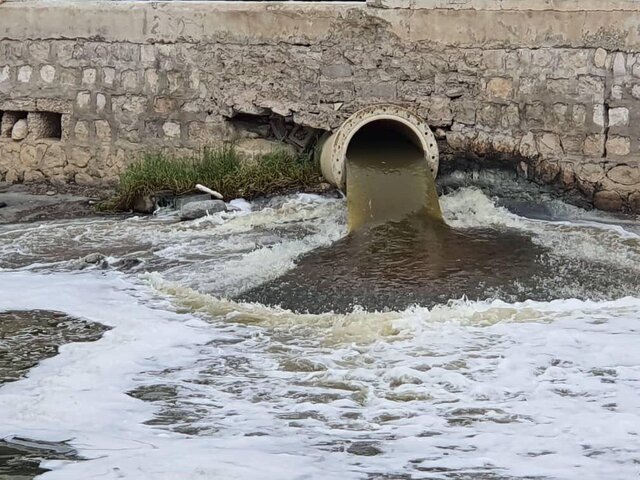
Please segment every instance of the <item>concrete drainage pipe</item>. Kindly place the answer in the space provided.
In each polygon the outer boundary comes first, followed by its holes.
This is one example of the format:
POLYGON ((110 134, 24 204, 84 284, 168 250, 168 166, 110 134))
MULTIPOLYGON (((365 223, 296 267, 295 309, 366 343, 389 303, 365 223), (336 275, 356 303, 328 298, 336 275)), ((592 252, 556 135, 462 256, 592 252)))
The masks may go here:
POLYGON ((346 187, 346 168, 347 150, 352 139, 357 132, 374 122, 383 122, 389 128, 415 143, 424 153, 424 158, 435 177, 438 171, 439 159, 438 147, 433 134, 425 121, 407 109, 391 104, 370 106, 358 111, 346 120, 336 131, 325 137, 319 146, 321 170, 324 177, 328 182, 344 191, 346 187))

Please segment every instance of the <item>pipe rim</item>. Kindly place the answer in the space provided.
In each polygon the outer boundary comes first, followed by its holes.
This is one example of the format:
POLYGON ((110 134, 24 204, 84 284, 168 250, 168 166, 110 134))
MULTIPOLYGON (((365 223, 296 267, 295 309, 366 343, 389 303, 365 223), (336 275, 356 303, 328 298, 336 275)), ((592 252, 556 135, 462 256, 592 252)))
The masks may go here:
POLYGON ((340 127, 337 132, 332 146, 331 167, 334 178, 340 188, 344 189, 346 182, 346 170, 345 165, 346 155, 351 139, 362 127, 374 121, 383 120, 397 121, 410 129, 417 137, 423 149, 425 160, 428 164, 435 178, 437 174, 439 165, 439 152, 435 137, 426 122, 417 115, 406 108, 391 104, 379 104, 363 108, 351 115, 340 127))

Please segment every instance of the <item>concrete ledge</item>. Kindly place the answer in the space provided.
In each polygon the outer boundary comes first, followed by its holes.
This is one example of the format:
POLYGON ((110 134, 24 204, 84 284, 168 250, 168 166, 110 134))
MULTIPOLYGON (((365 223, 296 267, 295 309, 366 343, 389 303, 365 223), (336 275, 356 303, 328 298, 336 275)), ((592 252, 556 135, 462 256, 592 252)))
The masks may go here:
POLYGON ((640 11, 640 1, 636 0, 367 0, 367 4, 372 7, 385 8, 426 9, 432 10, 439 9, 462 10, 513 11, 556 11, 560 12, 597 11, 640 11))
POLYGON ((407 4, 406 8, 372 8, 363 2, 157 2, 106 1, 50 2, 36 1, 3 3, 0 18, 0 40, 84 40, 100 42, 124 42, 136 44, 170 43, 218 43, 247 45, 279 42, 292 45, 307 46, 326 40, 339 24, 350 24, 355 31, 368 24, 381 24, 401 41, 412 43, 427 43, 444 47, 467 48, 602 48, 612 51, 640 51, 640 0, 536 0, 525 2, 521 0, 370 0, 388 6, 407 4), (581 5, 580 11, 572 11, 577 5, 581 5))

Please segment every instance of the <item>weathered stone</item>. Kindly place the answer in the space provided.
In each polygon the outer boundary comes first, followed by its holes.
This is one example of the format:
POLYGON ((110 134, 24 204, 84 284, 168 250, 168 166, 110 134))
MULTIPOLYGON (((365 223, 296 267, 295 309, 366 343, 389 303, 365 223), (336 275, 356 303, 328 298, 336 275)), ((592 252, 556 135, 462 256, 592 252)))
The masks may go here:
POLYGON ((63 149, 60 145, 49 145, 46 149, 42 157, 40 164, 40 169, 47 174, 58 171, 60 169, 65 166, 66 160, 66 156, 63 149))
POLYGON ((584 137, 580 135, 565 135, 560 138, 563 151, 566 153, 575 154, 582 154, 584 146, 584 137))
POLYGON ((621 100, 623 97, 623 89, 621 85, 612 85, 611 90, 610 97, 615 100, 621 100))
POLYGON ((609 136, 606 142, 606 149, 607 155, 624 156, 630 154, 630 140, 628 137, 614 136, 609 136))
POLYGON ((512 94, 513 90, 513 81, 508 78, 495 77, 488 81, 486 89, 488 94, 493 97, 504 99, 510 98, 512 94))
POLYGON ((162 128, 165 136, 171 138, 179 138, 180 136, 181 131, 180 124, 173 122, 165 122, 162 128))
POLYGON ((333 79, 349 77, 352 75, 352 67, 348 64, 335 64, 324 67, 321 71, 321 75, 327 78, 333 79))
POLYGON ((607 173, 606 176, 614 182, 622 185, 631 186, 635 185, 640 187, 640 165, 619 165, 611 168, 607 173))
POLYGON ((600 77, 589 76, 583 75, 578 78, 578 95, 580 100, 595 102, 603 102, 605 95, 605 80, 600 77))
POLYGON ((86 109, 90 106, 91 100, 91 96, 90 92, 86 92, 82 91, 84 92, 79 92, 76 97, 76 104, 78 108, 82 109, 86 109))
POLYGON ((53 112, 58 113, 65 114, 71 113, 73 109, 73 102, 69 100, 63 99, 42 98, 36 100, 36 110, 43 112, 53 112))
POLYGON ((90 132, 89 131, 89 125, 87 121, 78 121, 74 128, 74 133, 75 139, 81 142, 85 143, 88 141, 90 132))
POLYGON ((28 170, 24 172, 23 182, 26 183, 39 183, 44 181, 45 177, 43 173, 37 170, 28 170))
POLYGON ((29 54, 32 58, 41 62, 46 61, 49 59, 50 50, 50 46, 48 42, 34 42, 29 45, 28 50, 29 54))
POLYGON ((55 67, 51 65, 45 65, 40 68, 40 76, 42 80, 46 83, 51 83, 53 82, 55 77, 56 71, 55 67))
POLYGON ((543 160, 538 162, 535 166, 535 175, 536 179, 544 183, 554 183, 558 177, 560 173, 560 168, 559 164, 554 161, 543 160))
POLYGON ((147 107, 147 99, 143 96, 113 96, 112 99, 112 106, 115 111, 127 112, 138 115, 143 113, 147 107))
POLYGON ((617 192, 611 191, 597 191, 594 196, 594 205, 599 209, 607 211, 619 211, 622 209, 623 203, 621 196, 617 192))
POLYGON ((71 153, 68 159, 68 163, 79 168, 85 168, 89 163, 91 159, 91 154, 89 150, 85 148, 75 147, 71 149, 71 153))
POLYGON ((628 126, 629 122, 629 112, 628 108, 624 107, 619 107, 615 108, 610 108, 608 112, 609 120, 609 127, 620 126, 628 126))
POLYGON ((607 51, 602 48, 597 48, 594 54, 594 65, 598 68, 605 68, 607 55, 607 51))
POLYGON ((585 125, 586 115, 586 108, 582 105, 573 105, 572 110, 572 119, 574 124, 579 127, 585 125))
POLYGON ((0 83, 3 83, 9 81, 10 77, 11 71, 10 67, 5 65, 6 66, 0 67, 0 83))
POLYGON ((590 156, 602 157, 604 155, 605 139, 605 134, 593 134, 587 136, 584 143, 583 154, 590 156))
POLYGON ((29 132, 27 119, 19 119, 14 125, 12 129, 11 138, 16 141, 22 140, 26 138, 29 132))
POLYGON ((159 75, 157 71, 153 69, 149 69, 145 71, 145 89, 150 92, 153 93, 157 92, 159 83, 159 75))
POLYGON ((544 126, 544 106, 541 102, 537 102, 533 104, 529 104, 525 105, 525 119, 527 124, 531 128, 535 128, 544 126))
POLYGON ((102 69, 103 82, 105 85, 110 86, 114 84, 115 77, 115 73, 116 73, 115 69, 111 67, 106 67, 102 69))
POLYGON ((96 110, 98 113, 102 112, 106 109, 107 101, 106 97, 103 93, 99 93, 97 94, 96 95, 96 110))
POLYGON ((97 73, 96 69, 94 68, 85 68, 82 72, 82 83, 89 86, 93 85, 96 83, 97 73))
POLYGON ((107 142, 111 141, 111 128, 108 121, 102 120, 97 120, 95 123, 96 139, 101 142, 107 142))
POLYGON ((20 149, 20 165, 27 170, 33 169, 37 166, 36 151, 36 147, 32 145, 28 145, 23 143, 20 149))
POLYGON ((592 119, 594 124, 600 127, 604 127, 605 125, 605 110, 604 105, 602 105, 598 104, 593 107, 593 114, 592 119))
POLYGON ((567 114, 568 106, 562 103, 555 103, 553 106, 553 119, 555 124, 561 125, 565 123, 567 114))
POLYGON ((22 83, 26 83, 30 82, 33 70, 31 66, 23 66, 18 69, 18 73, 17 78, 18 82, 22 83))
POLYGON ((502 120, 502 106, 500 105, 488 103, 488 104, 483 105, 477 113, 477 121, 479 125, 487 127, 496 127, 500 125, 502 120))
POLYGON ((7 184, 14 184, 19 182, 22 181, 22 176, 21 172, 16 169, 10 169, 6 172, 4 180, 7 184))
POLYGON ((464 151, 469 148, 475 139, 477 133, 471 130, 466 130, 464 131, 450 131, 446 132, 446 140, 448 145, 455 151, 464 151))
POLYGON ((605 174, 604 165, 600 163, 583 163, 576 166, 576 177, 580 180, 593 184, 596 184, 600 182, 605 178, 605 174))
POLYGON ((528 158, 534 158, 538 156, 538 152, 535 137, 533 133, 529 132, 521 139, 520 148, 520 153, 523 157, 528 158))
POLYGON ((92 186, 96 184, 96 180, 88 174, 81 172, 75 174, 74 179, 74 180, 77 185, 84 186, 92 186))
POLYGON ((504 134, 497 134, 493 136, 492 143, 493 150, 494 152, 511 154, 517 151, 519 147, 520 141, 512 136, 504 134))
POLYGON ((614 56, 613 63, 613 73, 615 77, 624 76, 627 74, 625 54, 621 52, 617 52, 614 56))
POLYGON ((129 70, 122 73, 121 80, 122 87, 124 88, 125 92, 132 93, 137 93, 139 89, 138 72, 131 70, 129 70))
POLYGON ((226 205, 223 200, 209 200, 205 201, 195 202, 188 203, 181 208, 180 215, 180 219, 184 221, 187 220, 192 220, 216 213, 222 212, 227 210, 226 205))
POLYGON ((538 137, 537 141, 537 145, 539 153, 544 157, 557 157, 562 156, 563 152, 560 140, 557 134, 545 133, 538 137))
POLYGON ((158 97, 154 99, 154 111, 158 113, 167 114, 176 109, 175 100, 170 97, 158 97))

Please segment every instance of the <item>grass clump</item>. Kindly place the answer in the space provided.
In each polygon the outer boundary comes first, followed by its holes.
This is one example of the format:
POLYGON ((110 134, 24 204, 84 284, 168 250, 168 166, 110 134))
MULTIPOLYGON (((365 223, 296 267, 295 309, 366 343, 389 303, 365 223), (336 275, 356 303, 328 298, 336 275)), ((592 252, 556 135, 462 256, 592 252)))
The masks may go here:
POLYGON ((113 198, 100 205, 101 210, 130 210, 138 197, 161 191, 171 191, 178 195, 194 191, 195 185, 199 183, 219 192, 227 199, 242 197, 249 199, 259 196, 271 195, 293 190, 308 190, 317 189, 322 181, 318 164, 306 155, 294 155, 283 150, 279 150, 247 160, 238 155, 233 147, 226 146, 218 148, 206 148, 196 155, 188 158, 176 158, 160 154, 147 154, 127 168, 120 176, 119 185, 113 198))

